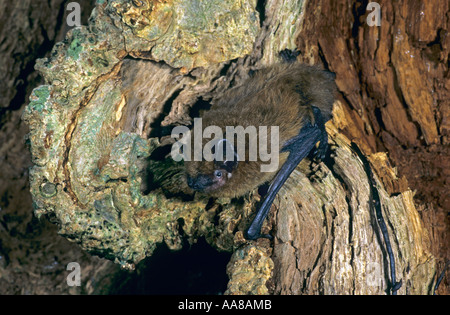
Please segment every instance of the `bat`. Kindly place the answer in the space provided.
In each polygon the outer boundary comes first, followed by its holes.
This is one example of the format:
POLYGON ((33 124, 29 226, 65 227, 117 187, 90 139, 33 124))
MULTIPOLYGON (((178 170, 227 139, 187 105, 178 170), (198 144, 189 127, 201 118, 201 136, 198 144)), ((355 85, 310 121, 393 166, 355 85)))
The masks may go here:
POLYGON ((204 148, 203 153, 210 152, 214 158, 208 157, 186 159, 184 163, 187 184, 192 190, 215 197, 239 197, 266 183, 271 182, 267 193, 253 221, 245 233, 246 239, 253 240, 270 235, 261 235, 261 227, 270 210, 275 197, 292 172, 303 159, 312 154, 320 159, 324 159, 328 146, 328 138, 324 124, 330 119, 336 90, 334 73, 312 66, 294 62, 296 55, 289 51, 282 51, 281 55, 287 62, 272 65, 257 71, 241 85, 231 88, 207 111, 201 117, 201 126, 194 127, 193 148, 204 148), (266 149, 266 154, 252 155, 254 149, 270 148, 270 155, 266 149), (262 171, 263 166, 276 165, 268 171, 262 171), (195 134, 196 129, 203 133, 201 137, 195 134), (212 136, 211 129, 216 136, 215 140, 210 140, 212 136), (268 164, 268 156, 274 159, 268 164))

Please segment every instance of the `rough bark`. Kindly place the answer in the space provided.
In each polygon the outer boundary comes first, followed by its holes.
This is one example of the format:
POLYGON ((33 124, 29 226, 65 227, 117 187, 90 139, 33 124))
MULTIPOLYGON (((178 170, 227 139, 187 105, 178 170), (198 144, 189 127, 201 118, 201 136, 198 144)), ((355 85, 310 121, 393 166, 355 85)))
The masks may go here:
MULTIPOLYGON (((381 8, 381 26, 370 27, 366 20, 370 12, 366 10, 369 0, 356 3, 352 1, 319 1, 308 1, 301 35, 296 42, 305 55, 316 61, 324 61, 332 71, 337 72, 337 83, 342 93, 335 114, 339 116, 339 129, 351 139, 359 144, 367 154, 386 151, 402 179, 396 186, 386 187, 389 194, 403 192, 408 185, 413 189, 415 201, 420 214, 431 235, 431 250, 438 259, 441 271, 450 254, 449 241, 450 224, 448 212, 449 145, 448 137, 450 100, 448 62, 450 38, 448 34, 450 23, 448 2, 435 1, 419 2, 410 1, 404 2, 377 1, 381 8)), ((440 293, 449 292, 441 288, 440 293)))

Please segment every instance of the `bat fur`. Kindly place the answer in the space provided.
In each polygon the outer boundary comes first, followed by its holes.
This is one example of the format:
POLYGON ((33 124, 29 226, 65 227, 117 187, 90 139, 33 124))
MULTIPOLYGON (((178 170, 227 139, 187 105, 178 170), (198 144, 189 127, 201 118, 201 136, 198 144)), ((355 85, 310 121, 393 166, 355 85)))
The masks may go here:
MULTIPOLYGON (((277 149, 280 155, 280 161, 279 166, 283 165, 289 152, 282 152, 283 145, 296 136, 306 123, 315 124, 312 106, 319 108, 325 123, 330 119, 335 90, 334 75, 317 67, 298 63, 283 63, 270 66, 259 71, 251 78, 241 85, 228 90, 223 96, 220 101, 202 116, 203 128, 214 125, 221 127, 224 131, 226 126, 241 126, 245 128, 249 126, 279 126, 279 145, 277 149)), ((207 187, 196 189, 215 197, 237 197, 245 194, 264 183, 272 180, 277 172, 260 172, 261 160, 251 161, 240 161, 230 177, 226 176, 228 172, 223 169, 222 183, 213 189, 207 187)), ((196 178, 200 175, 214 177, 214 173, 219 167, 212 161, 185 161, 185 168, 189 186, 193 187, 196 178)), ((209 139, 204 139, 205 143, 209 139)))
MULTIPOLYGON (((245 129, 252 126, 259 130, 259 126, 266 126, 268 133, 266 138, 267 148, 271 149, 270 155, 278 157, 278 167, 269 172, 263 172, 261 166, 268 161, 262 161, 259 154, 255 160, 249 159, 249 143, 259 140, 249 135, 245 141, 245 158, 236 153, 234 160, 208 160, 204 158, 197 161, 188 159, 184 161, 184 180, 191 191, 196 191, 214 197, 239 197, 253 190, 264 183, 271 182, 269 189, 252 223, 244 235, 249 239, 269 236, 260 234, 261 227, 279 190, 297 165, 313 151, 320 158, 324 158, 327 147, 328 137, 325 130, 324 123, 332 118, 332 105, 336 94, 335 74, 317 67, 291 61, 297 56, 288 51, 284 51, 279 54, 287 63, 274 64, 258 71, 241 85, 231 88, 207 111, 202 114, 202 130, 210 126, 219 127, 224 133, 227 126, 241 126, 245 129), (271 126, 278 126, 278 142, 271 143, 271 126), (318 148, 314 149, 318 142, 318 148)), ((202 148, 211 140, 202 136, 202 148)), ((227 138, 226 133, 223 139, 227 138)), ((194 147, 196 142, 194 137, 194 147)))

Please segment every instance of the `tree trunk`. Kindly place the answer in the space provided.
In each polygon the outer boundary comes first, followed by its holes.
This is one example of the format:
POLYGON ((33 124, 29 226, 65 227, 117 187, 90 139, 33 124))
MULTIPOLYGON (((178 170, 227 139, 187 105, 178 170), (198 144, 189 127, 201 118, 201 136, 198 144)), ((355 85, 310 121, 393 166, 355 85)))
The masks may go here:
MULTIPOLYGON (((217 249, 233 252, 227 271, 230 278, 226 294, 390 294, 393 285, 390 264, 395 263, 395 277, 403 282, 398 294, 430 294, 436 273, 436 261, 431 253, 428 232, 423 227, 405 178, 399 179, 386 154, 374 152, 394 146, 386 138, 406 146, 420 145, 420 134, 426 144, 446 143, 444 122, 436 120, 432 94, 426 89, 419 93, 405 81, 427 73, 425 68, 416 68, 415 60, 404 56, 405 50, 413 51, 401 30, 404 8, 383 3, 381 27, 365 25, 365 8, 346 1, 336 1, 331 5, 317 1, 268 0, 264 2, 248 1, 212 1, 205 7, 194 1, 161 2, 116 0, 98 3, 88 27, 75 28, 55 49, 51 58, 39 60, 37 67, 48 84, 35 89, 23 117, 30 126, 30 139, 34 165, 30 173, 32 193, 37 215, 52 216, 58 223, 61 234, 78 243, 87 250, 113 260, 128 268, 150 255, 158 243, 164 242, 172 249, 181 249, 183 237, 193 243, 201 236, 217 249), (172 139, 161 135, 162 127, 189 123, 205 101, 215 102, 229 88, 246 78, 249 71, 276 62, 278 51, 300 47, 302 61, 322 64, 336 73, 340 97, 336 102, 332 121, 327 124, 332 154, 328 163, 302 162, 278 195, 264 229, 273 231, 274 240, 245 241, 242 235, 253 216, 259 196, 256 190, 240 200, 187 198, 177 192, 183 181, 177 164, 160 158, 172 139), (385 237, 379 230, 380 215, 373 203, 378 194, 395 260, 389 256, 385 237), (366 159, 349 139, 357 143, 369 160, 372 171, 368 171, 366 159), (394 17, 400 31, 387 22, 394 17), (376 40, 387 36, 391 41, 376 40), (154 185, 143 185, 150 180, 154 185)), ((437 80, 446 73, 441 69, 433 72, 437 80)), ((431 27, 442 30, 444 26, 436 22, 431 27)), ((444 102, 447 98, 439 93, 438 100, 444 102)))
MULTIPOLYGON (((429 231, 431 250, 438 260, 439 270, 443 269, 450 256, 450 222, 448 214, 449 197, 446 179, 449 175, 449 113, 450 103, 448 65, 450 39, 448 35, 449 25, 449 3, 440 1, 408 2, 375 1, 380 5, 381 15, 380 26, 369 26, 367 20, 372 9, 368 8, 368 0, 356 3, 350 1, 309 1, 305 7, 305 21, 297 43, 300 49, 317 60, 323 60, 337 75, 337 83, 341 92, 340 100, 334 115, 340 117, 338 128, 350 139, 358 143, 367 154, 387 151, 402 180, 396 185, 386 187, 388 194, 403 193, 408 185, 415 191, 413 197, 420 215, 429 231)), ((450 293, 442 284, 438 293, 443 294, 450 293)))

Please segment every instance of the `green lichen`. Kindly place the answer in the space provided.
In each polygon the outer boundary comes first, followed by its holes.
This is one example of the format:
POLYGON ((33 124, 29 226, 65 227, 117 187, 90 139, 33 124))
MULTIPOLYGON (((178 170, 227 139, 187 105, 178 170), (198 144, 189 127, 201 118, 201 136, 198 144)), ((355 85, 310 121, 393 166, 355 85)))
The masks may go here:
POLYGON ((67 51, 67 54, 72 58, 75 60, 78 60, 80 54, 83 49, 80 39, 76 38, 75 37, 69 46, 69 47, 67 51))
POLYGON ((120 18, 122 23, 126 25, 125 32, 125 39, 130 50, 151 51, 154 59, 164 61, 174 67, 183 67, 190 69, 197 67, 205 67, 212 64, 236 58, 251 53, 259 28, 258 14, 255 9, 257 1, 251 0, 238 1, 232 0, 212 0, 208 1, 194 0, 153 1, 145 0, 140 1, 141 5, 130 4, 127 0, 116 0, 109 3, 110 7, 120 18), (136 37, 142 40, 136 41, 136 37), (129 38, 133 38, 132 42, 129 38))
POLYGON ((45 85, 43 85, 33 90, 33 91, 30 97, 30 102, 28 107, 27 108, 28 111, 36 111, 40 113, 46 108, 46 103, 50 95, 50 93, 49 86, 45 85))
POLYGON ((247 245, 236 250, 233 254, 227 268, 227 273, 230 279, 227 290, 224 294, 239 295, 255 294, 262 295, 267 295, 269 292, 265 283, 271 278, 274 265, 272 260, 265 250, 252 245, 247 245))

